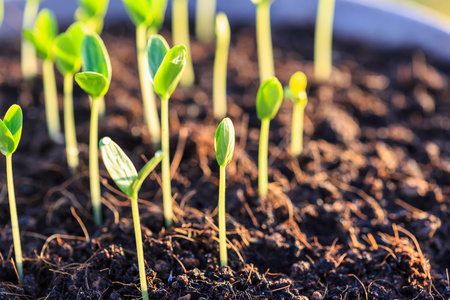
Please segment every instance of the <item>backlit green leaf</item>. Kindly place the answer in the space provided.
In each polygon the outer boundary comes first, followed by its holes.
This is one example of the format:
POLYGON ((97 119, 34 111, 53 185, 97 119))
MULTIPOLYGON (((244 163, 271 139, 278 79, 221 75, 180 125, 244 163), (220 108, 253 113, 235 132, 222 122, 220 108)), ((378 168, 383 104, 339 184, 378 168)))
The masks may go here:
POLYGON ((187 51, 185 45, 180 45, 172 48, 165 56, 154 78, 154 84, 155 92, 163 99, 168 100, 178 84, 183 72, 186 65, 187 51))
POLYGON ((137 193, 138 193, 141 187, 143 182, 161 161, 163 157, 163 151, 160 150, 156 152, 154 157, 144 165, 144 166, 139 172, 137 176, 131 186, 129 190, 130 194, 137 193))
POLYGON ((281 84, 275 76, 266 80, 262 83, 258 91, 257 96, 256 105, 257 113, 257 117, 261 120, 267 118, 271 120, 275 117, 279 109, 283 99, 283 89, 281 84))
POLYGON ((131 20, 136 27, 142 24, 150 25, 152 19, 153 13, 151 9, 151 0, 122 0, 125 8, 131 20))
POLYGON ((306 75, 302 72, 297 72, 292 75, 290 79, 289 84, 290 89, 296 97, 299 97, 300 93, 305 92, 305 91, 307 84, 307 79, 306 75))
POLYGON ((95 34, 86 34, 83 39, 81 48, 82 66, 84 72, 93 72, 101 74, 106 78, 109 84, 111 77, 111 65, 109 56, 105 46, 99 35, 95 34))
POLYGON ((66 32, 61 34, 56 37, 54 44, 55 63, 59 71, 64 75, 68 74, 72 74, 76 72, 80 69, 81 65, 81 48, 82 42, 84 35, 84 31, 83 26, 80 22, 76 22, 69 27, 66 32))
POLYGON ((14 139, 11 133, 2 120, 0 120, 0 153, 1 153, 6 156, 13 153, 14 151, 14 139))
POLYGON ((234 152, 235 142, 235 131, 234 126, 232 122, 229 118, 224 118, 217 128, 215 135, 214 144, 216 156, 217 161, 220 166, 224 166, 228 164, 231 160, 234 152))
POLYGON ((24 30, 24 36, 32 42, 41 58, 46 59, 52 55, 53 42, 57 34, 58 26, 55 15, 50 10, 46 9, 42 9, 38 15, 35 22, 34 27, 30 30, 24 30))
POLYGON ((152 11, 154 15, 153 20, 150 26, 152 28, 156 31, 159 31, 164 21, 165 14, 167 6, 167 0, 152 0, 151 3, 152 11))
POLYGON ((23 119, 23 114, 20 106, 18 105, 12 105, 8 110, 5 116, 3 121, 5 126, 7 127, 13 138, 14 144, 14 146, 11 152, 11 153, 15 152, 20 141, 22 131, 23 119))
POLYGON ((132 162, 119 146, 113 141, 108 137, 103 137, 99 143, 99 147, 103 161, 111 177, 119 188, 126 194, 131 197, 130 187, 133 182, 138 175, 136 170, 132 162))
POLYGON ((150 77, 150 81, 154 84, 154 78, 157 72, 170 48, 165 39, 160 35, 151 35, 148 40, 146 48, 147 55, 148 67, 150 77))
POLYGON ((75 80, 84 91, 90 95, 94 99, 104 96, 107 92, 109 87, 109 83, 106 77, 101 74, 93 72, 84 72, 75 74, 75 80))
POLYGON ((99 15, 104 15, 107 9, 109 2, 109 0, 78 0, 79 10, 81 10, 76 13, 81 15, 77 17, 80 17, 83 21, 89 18, 97 17, 99 15))

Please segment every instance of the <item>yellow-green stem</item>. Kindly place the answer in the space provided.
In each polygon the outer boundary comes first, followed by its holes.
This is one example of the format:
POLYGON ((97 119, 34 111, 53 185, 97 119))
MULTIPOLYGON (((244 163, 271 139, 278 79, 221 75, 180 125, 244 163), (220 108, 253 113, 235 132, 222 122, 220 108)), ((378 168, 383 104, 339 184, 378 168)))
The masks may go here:
POLYGON ((150 135, 152 141, 155 146, 159 145, 161 138, 161 132, 158 113, 156 103, 155 96, 150 82, 147 78, 146 73, 146 54, 147 28, 144 24, 138 26, 136 30, 136 37, 137 51, 138 65, 139 75, 141 90, 143 101, 144 117, 147 124, 150 135))
POLYGON ((147 282, 146 277, 145 264, 143 250, 143 246, 141 229, 138 202, 137 192, 134 192, 131 198, 131 203, 133 219, 135 233, 136 245, 137 256, 138 262, 139 275, 140 279, 141 287, 142 298, 145 300, 149 300, 148 293, 147 282))
POLYGON ((319 81, 326 81, 330 77, 332 69, 332 42, 333 22, 334 14, 335 0, 319 0, 316 21, 314 52, 314 70, 315 78, 319 81))
POLYGON ((15 255, 15 262, 20 280, 23 284, 23 265, 21 244, 19 227, 15 196, 13 179, 12 162, 12 154, 6 156, 7 183, 8 188, 10 211, 11 221, 13 240, 15 255))
POLYGON ((216 41, 216 48, 214 64, 213 77, 213 105, 214 117, 217 119, 221 119, 225 117, 227 113, 227 97, 226 93, 227 73, 227 68, 228 58, 230 39, 230 30, 228 22, 225 15, 224 20, 220 20, 221 24, 216 24, 216 28, 220 26, 220 30, 217 30, 216 41))
MULTIPOLYGON (((32 42, 26 39, 22 35, 21 46, 21 63, 22 75, 24 79, 28 80, 36 77, 38 67, 35 47, 32 42)), ((22 29, 27 29, 32 28, 37 14, 39 9, 39 0, 27 0, 25 5, 22 23, 22 29)))
POLYGON ((53 61, 51 58, 48 58, 43 61, 43 72, 44 90, 45 106, 46 118, 48 133, 51 139, 55 142, 60 143, 62 138, 61 134, 59 113, 59 109, 57 97, 57 93, 53 61))
POLYGON ((225 172, 226 165, 220 167, 220 172, 219 191, 218 212, 219 234, 219 240, 220 262, 221 266, 225 266, 228 265, 226 239, 226 207, 225 202, 226 180, 226 170, 225 172))
POLYGON ((272 1, 261 1, 256 8, 256 26, 257 42, 258 62, 259 68, 260 82, 264 82, 265 80, 274 76, 275 75, 271 33, 270 10, 270 6, 272 1))
POLYGON ((79 165, 78 150, 76 135, 74 115, 73 100, 73 74, 66 74, 64 77, 64 125, 65 133, 66 149, 67 161, 70 171, 74 174, 79 165))
POLYGON ((304 113, 305 105, 297 101, 294 105, 292 114, 291 135, 291 155, 296 156, 300 155, 303 150, 303 133, 304 113))
POLYGON ((161 99, 161 117, 162 139, 161 143, 164 156, 162 160, 162 179, 163 201, 163 205, 165 224, 167 228, 171 226, 173 217, 172 206, 171 182, 170 171, 170 156, 169 133, 169 112, 168 105, 169 99, 161 99))
POLYGON ((95 223, 97 226, 101 226, 102 222, 101 203, 100 185, 99 172, 98 149, 98 120, 99 98, 92 100, 91 114, 90 127, 89 150, 89 169, 90 185, 91 199, 95 223))
POLYGON ((267 196, 268 192, 268 150, 269 134, 270 120, 268 118, 261 120, 261 125, 259 145, 258 160, 258 167, 259 173, 258 180, 259 196, 263 197, 267 196))
POLYGON ((196 14, 195 19, 196 23, 195 26, 196 36, 199 41, 203 43, 208 43, 212 41, 214 37, 214 20, 216 9, 216 0, 197 0, 196 5, 196 14))
POLYGON ((189 28, 188 5, 188 0, 173 0, 172 5, 172 27, 173 41, 174 45, 179 45, 183 44, 186 46, 188 53, 187 57, 186 66, 181 79, 180 84, 185 87, 189 87, 193 85, 195 80, 195 77, 193 68, 190 44, 189 28))
POLYGON ((99 99, 98 97, 98 115, 99 119, 103 119, 104 118, 106 109, 104 97, 100 97, 99 99))

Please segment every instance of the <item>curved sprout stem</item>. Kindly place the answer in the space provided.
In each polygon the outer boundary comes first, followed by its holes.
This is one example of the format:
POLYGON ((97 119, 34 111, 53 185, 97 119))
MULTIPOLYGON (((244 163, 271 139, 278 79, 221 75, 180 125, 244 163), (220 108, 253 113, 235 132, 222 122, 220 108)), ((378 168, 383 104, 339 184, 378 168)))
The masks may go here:
POLYGON ((43 71, 44 91, 45 105, 46 119, 48 131, 49 136, 53 141, 57 143, 61 142, 61 134, 59 112, 59 108, 57 98, 57 93, 54 70, 53 61, 51 58, 48 58, 43 61, 43 71))
MULTIPOLYGON (((213 79, 213 107, 214 117, 217 119, 221 119, 225 117, 227 113, 227 96, 226 92, 227 78, 227 69, 228 57, 230 41, 230 31, 228 21, 222 23, 221 25, 225 28, 216 36, 216 49, 214 62, 213 79)), ((219 20, 215 21, 219 23, 219 20)), ((216 26, 220 26, 217 23, 216 26)), ((226 20, 226 16, 224 19, 226 20)))
POLYGON ((275 73, 274 68, 273 54, 272 43, 271 30, 270 13, 270 9, 271 1, 261 1, 261 3, 257 5, 256 10, 256 25, 257 43, 258 61, 260 78, 260 82, 263 82, 267 79, 273 77, 275 73))
POLYGON ((172 198, 171 189, 170 166, 170 156, 169 133, 169 110, 168 105, 169 99, 161 99, 161 113, 162 143, 162 149, 164 156, 161 163, 162 179, 163 201, 163 205, 165 225, 168 229, 172 224, 172 198))
POLYGON ((225 171, 226 165, 222 165, 224 166, 220 166, 220 175, 219 190, 218 213, 219 235, 219 245, 220 259, 220 263, 222 267, 228 265, 227 251, 226 240, 226 215, 225 211, 226 211, 225 201, 226 179, 226 173, 225 171))
POLYGON ((300 155, 303 150, 303 133, 304 113, 305 105, 299 102, 295 102, 294 105, 292 114, 291 135, 291 155, 296 156, 300 155))
POLYGON ((197 39, 202 43, 206 44, 212 41, 214 37, 214 20, 216 9, 216 0, 197 0, 196 4, 195 29, 197 39))
MULTIPOLYGON (((23 78, 27 80, 36 77, 37 72, 38 68, 37 57, 35 48, 32 42, 26 39, 22 35, 21 46, 21 64, 22 74, 23 78)), ((39 1, 33 0, 26 0, 25 3, 24 13, 23 16, 22 29, 28 29, 32 27, 36 18, 39 8, 39 1)))
POLYGON ((70 170, 72 174, 74 174, 79 165, 78 150, 76 135, 74 115, 73 100, 73 74, 66 74, 64 77, 64 126, 65 132, 66 152, 68 165, 70 170))
POLYGON ((314 52, 314 70, 315 78, 320 81, 326 81, 330 77, 332 69, 332 39, 333 23, 335 0, 319 0, 316 20, 314 52))
POLYGON ((89 150, 89 164, 90 188, 93 211, 95 223, 97 226, 101 226, 102 222, 101 201, 99 171, 98 148, 98 117, 99 103, 100 97, 92 100, 90 127, 89 150))
POLYGON ((260 139, 259 141, 258 164, 258 171, 259 169, 258 183, 259 193, 260 197, 265 197, 268 193, 268 147, 269 135, 270 119, 266 118, 261 121, 260 139))

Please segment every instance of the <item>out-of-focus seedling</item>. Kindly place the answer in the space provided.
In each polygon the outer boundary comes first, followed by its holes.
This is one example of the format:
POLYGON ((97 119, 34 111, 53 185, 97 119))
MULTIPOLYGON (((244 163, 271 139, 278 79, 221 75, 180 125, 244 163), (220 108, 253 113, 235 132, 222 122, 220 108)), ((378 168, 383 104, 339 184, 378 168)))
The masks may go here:
POLYGON ((281 84, 276 77, 265 80, 261 85, 257 94, 256 104, 257 116, 261 121, 261 125, 259 145, 258 162, 258 172, 259 170, 258 183, 259 193, 260 197, 265 197, 268 193, 268 154, 269 132, 270 122, 276 115, 279 109, 283 99, 283 89, 281 84))
POLYGON ((103 31, 104 18, 106 14, 109 4, 109 0, 78 0, 78 7, 75 13, 75 19, 83 23, 87 28, 90 33, 95 33, 99 34, 103 31))
POLYGON ((291 135, 291 155, 296 157, 296 156, 300 155, 303 150, 303 134, 304 112, 306 106, 308 101, 307 96, 306 89, 307 83, 307 79, 306 75, 302 72, 295 72, 291 77, 289 83, 289 87, 285 87, 285 97, 293 101, 294 105, 292 114, 291 135))
POLYGON ((316 20, 314 52, 314 76, 319 81, 326 81, 330 77, 332 69, 332 40, 333 24, 334 14, 335 0, 319 0, 316 20))
POLYGON ((214 19, 216 12, 216 0, 197 0, 196 3, 195 30, 197 39, 204 44, 209 43, 213 40, 214 36, 214 19))
POLYGON ((186 58, 186 69, 179 83, 184 87, 189 87, 193 85, 195 80, 195 76, 193 68, 193 65, 190 53, 191 53, 190 48, 189 24, 188 7, 188 0, 172 0, 172 27, 173 43, 176 45, 185 45, 189 55, 186 58))
POLYGON ((140 277, 142 298, 145 300, 149 299, 148 294, 147 282, 146 277, 141 228, 140 222, 138 202, 138 194, 143 182, 154 168, 158 165, 163 157, 163 151, 157 151, 154 157, 149 161, 145 165, 138 173, 131 161, 119 146, 108 137, 105 137, 100 140, 99 145, 102 157, 105 165, 111 177, 119 188, 130 198, 135 232, 136 245, 139 273, 140 277))
POLYGON ((81 48, 82 66, 83 72, 75 74, 75 80, 84 91, 90 95, 92 100, 90 126, 89 151, 89 170, 91 198, 96 226, 100 226, 102 222, 99 173, 98 152, 98 123, 99 101, 108 91, 111 79, 111 65, 109 55, 103 42, 97 34, 86 34, 83 39, 81 48))
POLYGON ((229 118, 225 118, 219 125, 215 134, 214 144, 217 161, 220 167, 219 196, 218 207, 219 237, 220 263, 222 267, 228 265, 226 241, 225 195, 226 185, 226 165, 230 163, 234 152, 235 142, 235 130, 232 122, 229 118))
POLYGON ((161 138, 161 132, 158 113, 154 94, 151 86, 146 77, 146 45, 148 34, 156 34, 162 25, 167 5, 167 0, 138 0, 122 0, 123 3, 133 23, 136 27, 136 41, 138 65, 140 83, 144 109, 144 115, 149 131, 151 139, 154 145, 159 145, 161 138))
MULTIPOLYGON (((28 40, 25 36, 22 36, 21 45, 21 65, 22 75, 24 79, 29 80, 37 76, 38 65, 36 55, 36 50, 32 42, 28 40)), ((25 4, 22 23, 22 30, 31 30, 35 21, 39 8, 39 3, 43 0, 26 0, 25 4)))
POLYGON ((57 34, 58 26, 55 15, 49 9, 43 9, 38 15, 36 21, 32 30, 25 29, 24 32, 25 37, 31 41, 34 45, 38 54, 43 60, 42 66, 43 70, 43 74, 46 118, 48 131, 48 133, 51 139, 56 142, 61 142, 62 137, 60 128, 59 107, 58 109, 56 82, 55 81, 54 64, 53 45, 57 34))
POLYGON ((73 106, 73 78, 75 73, 78 72, 81 66, 81 46, 84 35, 83 25, 77 21, 69 27, 66 32, 57 36, 55 41, 54 48, 55 62, 58 69, 64 77, 64 123, 66 147, 66 152, 68 165, 72 173, 74 174, 79 165, 78 152, 73 106))
POLYGON ((12 165, 12 155, 16 150, 20 140, 22 131, 23 116, 20 106, 16 105, 12 105, 8 110, 3 120, 0 120, 0 152, 6 156, 6 161, 7 183, 9 199, 11 222, 15 256, 15 261, 20 281, 23 282, 23 268, 21 244, 19 226, 14 189, 12 165))
POLYGON ((4 5, 3 0, 0 0, 0 28, 1 26, 3 21, 4 15, 4 5))
POLYGON ((149 38, 147 46, 148 60, 148 65, 149 77, 154 86, 155 93, 161 98, 161 127, 162 131, 161 138, 161 144, 164 155, 162 162, 162 179, 163 201, 165 223, 166 227, 170 227, 173 219, 170 168, 169 127, 169 112, 168 105, 169 99, 179 82, 186 65, 187 55, 187 48, 183 45, 175 46, 169 50, 167 43, 163 37, 159 35, 154 35, 149 38))
POLYGON ((264 82, 265 80, 275 76, 273 56, 272 41, 271 33, 270 10, 271 3, 275 0, 251 0, 256 6, 256 27, 257 43, 258 61, 260 78, 260 82, 264 82))
POLYGON ((230 26, 226 14, 221 12, 217 14, 215 27, 216 39, 216 47, 213 76, 213 106, 214 116, 217 120, 225 117, 227 113, 226 85, 227 81, 227 68, 230 38, 230 26))

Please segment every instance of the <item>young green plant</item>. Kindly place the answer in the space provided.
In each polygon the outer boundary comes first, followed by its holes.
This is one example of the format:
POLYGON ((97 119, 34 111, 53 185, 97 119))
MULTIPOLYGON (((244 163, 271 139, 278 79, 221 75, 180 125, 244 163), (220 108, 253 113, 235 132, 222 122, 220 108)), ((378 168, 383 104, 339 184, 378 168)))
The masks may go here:
POLYGON ((270 6, 274 0, 251 0, 256 6, 256 25, 257 45, 258 61, 260 78, 260 82, 264 82, 265 80, 275 76, 273 55, 272 42, 271 32, 270 11, 270 6))
POLYGON ((23 283, 23 268, 21 244, 19 226, 14 189, 12 165, 12 155, 16 150, 20 140, 22 131, 23 116, 20 106, 16 105, 12 105, 8 110, 3 120, 0 120, 0 152, 6 156, 6 162, 7 182, 10 210, 11 220, 15 257, 15 261, 20 281, 23 283))
POLYGON ((294 103, 292 115, 291 134, 291 155, 295 157, 301 154, 303 150, 303 134, 304 112, 306 106, 308 101, 306 90, 307 83, 307 79, 306 75, 302 72, 295 72, 291 77, 289 83, 289 88, 285 88, 285 97, 291 99, 294 103))
MULTIPOLYGON (((36 55, 36 50, 33 43, 29 40, 22 34, 21 47, 21 65, 22 75, 24 79, 29 80, 35 77, 37 73, 38 69, 38 65, 36 55)), ((22 30, 31 30, 35 21, 39 8, 39 3, 43 0, 26 0, 25 4, 22 23, 22 30)))
POLYGON ((148 67, 149 77, 154 87, 156 93, 161 99, 161 127, 162 131, 161 140, 161 144, 164 155, 162 162, 162 180, 163 202, 165 223, 166 227, 170 227, 173 219, 171 186, 170 167, 169 130, 169 110, 168 105, 169 99, 179 82, 186 65, 187 55, 187 48, 183 45, 175 46, 169 50, 168 45, 164 38, 159 35, 153 35, 149 37, 147 46, 148 60, 148 67))
POLYGON ((185 45, 186 48, 189 54, 186 58, 187 60, 186 65, 186 69, 181 79, 180 84, 184 87, 190 87, 194 84, 195 78, 194 70, 190 52, 189 20, 188 11, 188 0, 172 0, 172 27, 173 43, 176 45, 185 45))
POLYGON ((140 83, 144 109, 144 115, 149 131, 151 139, 154 145, 159 145, 161 138, 161 132, 158 113, 154 93, 152 87, 148 82, 146 75, 147 62, 146 61, 146 45, 148 34, 156 34, 159 30, 164 20, 164 17, 167 5, 167 0, 143 0, 139 1, 133 0, 122 0, 130 18, 136 27, 136 41, 138 65, 140 83))
POLYGON ((213 81, 213 107, 214 117, 217 119, 221 119, 225 117, 227 113, 226 85, 227 79, 227 68, 230 39, 230 28, 228 19, 225 13, 221 12, 217 14, 215 27, 216 39, 216 49, 214 62, 213 81))
POLYGON ((256 104, 257 116, 261 121, 261 125, 258 158, 258 185, 260 197, 266 197, 268 193, 268 154, 269 132, 270 122, 276 115, 279 109, 283 99, 283 89, 281 84, 276 77, 265 80, 261 85, 257 94, 256 104))
POLYGON ((214 19, 216 12, 216 0, 196 0, 196 7, 195 26, 196 36, 199 41, 205 44, 209 43, 213 40, 214 36, 214 19))
POLYGON ((106 14, 109 4, 109 0, 78 0, 78 7, 75 13, 75 19, 83 23, 87 28, 90 33, 95 33, 99 34, 103 31, 104 18, 106 14))
POLYGON ((144 259, 142 238, 138 202, 138 194, 143 182, 154 168, 158 165, 163 157, 162 151, 157 151, 154 157, 149 161, 145 165, 138 173, 131 161, 119 146, 108 137, 104 137, 99 143, 100 151, 105 165, 111 177, 119 188, 130 198, 131 202, 132 211, 135 234, 138 265, 141 287, 142 298, 145 300, 149 299, 148 292, 145 268, 145 263, 144 259))
POLYGON ((38 15, 36 21, 32 30, 24 30, 25 35, 34 45, 38 54, 43 60, 42 66, 43 70, 44 91, 46 119, 49 137, 55 142, 60 143, 62 139, 60 127, 59 109, 58 105, 56 84, 55 80, 54 65, 53 45, 57 34, 58 26, 55 15, 49 9, 43 9, 38 15))
POLYGON ((75 73, 78 72, 81 66, 81 46, 84 35, 83 25, 77 21, 69 27, 66 32, 61 34, 56 37, 54 45, 54 53, 56 66, 60 72, 64 77, 64 122, 66 149, 67 160, 69 168, 73 175, 79 166, 78 149, 76 135, 74 115, 73 104, 73 78, 75 73))
POLYGON ((314 75, 317 80, 324 82, 330 77, 332 69, 332 37, 334 13, 335 0, 319 0, 316 20, 314 50, 314 75))
POLYGON ((102 224, 101 203, 98 154, 98 118, 99 102, 108 91, 111 79, 111 65, 109 55, 103 42, 97 34, 93 33, 84 35, 81 48, 82 66, 83 72, 75 74, 75 80, 84 91, 89 94, 92 100, 90 126, 89 151, 89 166, 90 186, 91 198, 95 222, 98 227, 102 224))
POLYGON ((215 134, 214 144, 217 161, 220 167, 219 194, 218 209, 219 235, 220 265, 224 266, 228 265, 226 241, 225 195, 226 185, 226 165, 230 163, 234 152, 235 142, 235 130, 232 122, 229 118, 225 118, 219 125, 215 134))

